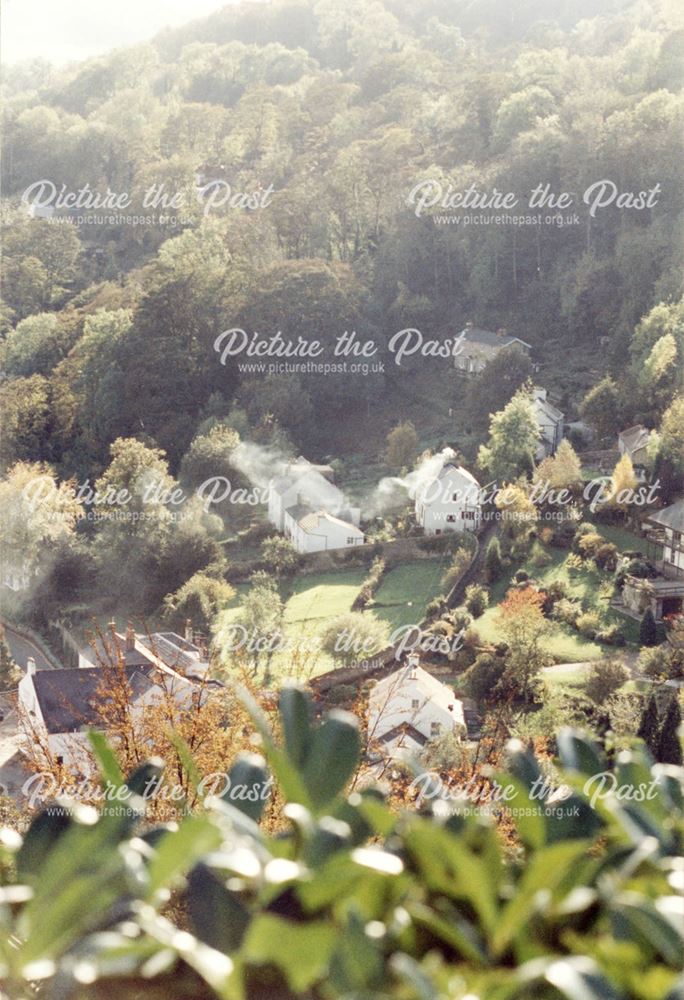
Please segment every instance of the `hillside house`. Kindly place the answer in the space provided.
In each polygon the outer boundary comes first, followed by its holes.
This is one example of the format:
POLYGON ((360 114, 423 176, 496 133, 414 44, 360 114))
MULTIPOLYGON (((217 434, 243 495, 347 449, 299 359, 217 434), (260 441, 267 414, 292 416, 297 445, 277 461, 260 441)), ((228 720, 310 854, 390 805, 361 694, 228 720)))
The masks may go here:
POLYGON ((648 445, 651 434, 649 430, 639 423, 618 433, 618 449, 621 456, 628 455, 632 463, 635 474, 641 483, 647 479, 648 454, 648 445))
POLYGON ((301 457, 284 468, 282 473, 270 480, 268 518, 277 529, 288 537, 298 552, 307 553, 344 548, 364 544, 364 533, 359 529, 360 509, 349 507, 341 490, 327 478, 333 473, 328 466, 317 466, 301 457))
POLYGON ((673 504, 649 515, 645 522, 645 526, 649 543, 663 549, 660 558, 656 560, 656 564, 661 573, 669 579, 684 579, 684 499, 680 499, 673 504))
POLYGON ((420 484, 416 489, 415 504, 415 514, 417 522, 428 535, 438 535, 448 531, 456 532, 477 531, 481 523, 482 513, 480 498, 480 484, 468 470, 447 459, 436 476, 420 484))
POLYGON ((480 373, 490 361, 502 351, 514 348, 529 354, 531 345, 517 337, 509 335, 504 329, 500 329, 495 332, 482 329, 475 326, 471 323, 467 323, 460 335, 461 340, 459 353, 454 357, 454 365, 458 373, 467 377, 471 377, 480 373))
POLYGON ((684 611, 684 499, 680 499, 673 504, 648 516, 645 521, 649 553, 658 571, 658 576, 646 579, 627 576, 622 591, 621 600, 625 611, 639 618, 649 607, 656 621, 679 615, 684 611))
POLYGON ((564 413, 551 403, 546 389, 535 385, 532 391, 532 400, 536 419, 540 432, 540 440, 535 457, 536 461, 540 461, 545 457, 555 454, 564 432, 564 413))
POLYGON ((373 685, 369 698, 369 737, 378 742, 391 757, 399 757, 418 752, 431 740, 443 734, 452 732, 461 737, 465 736, 466 728, 462 702, 456 698, 452 689, 438 680, 420 666, 417 654, 410 654, 406 664, 373 685))
POLYGON ((350 521, 335 516, 324 510, 316 511, 307 506, 298 504, 286 509, 284 517, 284 532, 298 552, 305 553, 324 551, 362 545, 365 539, 364 533, 350 521))
MULTIPOLYGON (((96 666, 64 669, 37 670, 34 659, 29 659, 26 673, 18 685, 19 711, 28 732, 32 734, 39 747, 47 748, 57 763, 78 767, 84 774, 88 769, 88 747, 87 730, 91 728, 107 730, 107 686, 110 682, 105 668, 96 666)), ((132 716, 140 715, 151 705, 170 695, 182 706, 190 706, 193 698, 206 697, 209 688, 218 684, 210 681, 206 687, 167 668, 160 667, 151 662, 126 663, 123 669, 130 694, 132 716)), ((132 654, 130 660, 140 659, 132 654)))
POLYGON ((183 637, 173 632, 157 632, 148 634, 136 634, 132 626, 128 626, 125 634, 115 632, 114 623, 110 623, 108 632, 99 637, 93 644, 79 650, 78 668, 101 667, 112 662, 114 656, 120 656, 127 667, 148 666, 171 669, 184 677, 197 679, 205 677, 209 668, 208 655, 206 648, 195 643, 190 635, 183 637))

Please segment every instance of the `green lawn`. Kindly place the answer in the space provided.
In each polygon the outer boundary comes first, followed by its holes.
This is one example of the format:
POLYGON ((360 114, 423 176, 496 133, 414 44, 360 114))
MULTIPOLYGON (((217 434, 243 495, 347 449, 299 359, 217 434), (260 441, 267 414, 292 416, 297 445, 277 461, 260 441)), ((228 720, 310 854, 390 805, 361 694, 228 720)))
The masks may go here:
POLYGON ((584 683, 587 673, 587 666, 577 664, 576 666, 560 669, 552 667, 541 672, 544 680, 550 687, 575 688, 581 687, 584 683))
MULTIPOLYGON (((286 639, 295 647, 315 645, 315 639, 328 621, 349 611, 367 574, 365 566, 348 569, 297 576, 282 587, 282 595, 285 602, 284 631, 286 639)), ((441 589, 440 583, 444 568, 444 560, 440 558, 413 561, 391 569, 386 575, 377 591, 374 605, 367 611, 388 623, 390 632, 402 625, 420 622, 424 615, 426 605, 441 589)), ((271 674, 281 678, 292 674, 293 656, 288 652, 280 652, 274 655, 271 664, 271 674)), ((308 654, 307 668, 313 676, 333 668, 335 662, 328 656, 320 652, 308 654)), ((226 623, 236 620, 239 615, 240 600, 249 588, 249 584, 240 584, 235 587, 236 594, 223 619, 226 623)))
POLYGON ((388 622, 392 631, 402 625, 418 623, 424 618, 426 605, 441 591, 441 580, 447 564, 442 558, 416 560, 393 568, 385 576, 376 592, 371 610, 379 618, 388 622))
MULTIPOLYGON (((519 568, 523 569, 543 587, 558 579, 563 580, 568 587, 568 597, 581 599, 587 609, 597 610, 608 623, 618 622, 628 641, 632 640, 632 626, 638 629, 638 624, 626 619, 607 607, 608 602, 600 598, 598 591, 600 586, 608 577, 596 569, 584 570, 570 574, 566 568, 567 550, 548 548, 551 563, 543 567, 535 567, 529 559, 519 568)), ((577 662, 594 660, 604 657, 610 652, 610 648, 582 637, 578 632, 563 624, 551 622, 549 634, 543 639, 543 646, 554 658, 556 662, 577 662)), ((495 642, 501 639, 496 623, 497 607, 508 589, 515 569, 511 568, 490 590, 490 606, 483 616, 477 619, 474 624, 482 639, 487 642, 495 642)))
POLYGON ((622 527, 613 525, 596 523, 596 528, 597 532, 605 537, 608 542, 615 544, 620 551, 627 551, 634 550, 646 553, 646 538, 622 527))
POLYGON ((363 567, 357 567, 352 569, 307 575, 295 578, 288 594, 283 595, 287 600, 285 612, 285 621, 289 624, 306 621, 329 619, 350 610, 352 604, 368 571, 363 567))

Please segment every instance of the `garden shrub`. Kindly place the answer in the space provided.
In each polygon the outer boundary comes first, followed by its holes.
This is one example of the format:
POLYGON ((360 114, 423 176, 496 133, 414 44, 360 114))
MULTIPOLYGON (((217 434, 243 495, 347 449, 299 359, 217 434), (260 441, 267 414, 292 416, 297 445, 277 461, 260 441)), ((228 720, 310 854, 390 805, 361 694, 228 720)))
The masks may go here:
POLYGON ((585 611, 576 618, 575 626, 578 632, 584 637, 590 639, 594 639, 601 625, 601 620, 599 614, 594 611, 585 611))
POLYGON ((627 643, 617 624, 613 623, 602 628, 596 633, 595 639, 600 643, 613 646, 623 646, 627 643))
POLYGON ((577 541, 577 551, 585 558, 593 558, 600 547, 606 543, 605 538, 599 534, 594 532, 588 532, 581 535, 577 541))
POLYGON ((605 660, 593 664, 589 671, 584 687, 586 695, 598 705, 601 705, 621 688, 629 678, 629 673, 621 662, 617 660, 605 660))
POLYGON ((486 588, 477 584, 472 584, 466 587, 464 604, 469 613, 475 618, 480 617, 485 611, 489 604, 489 594, 486 588))
POLYGON ((374 559, 369 572, 362 585, 352 605, 352 611, 360 611, 366 608, 370 603, 381 581, 387 570, 387 566, 384 560, 379 556, 374 559))
POLYGON ((609 570, 614 570, 617 563, 618 551, 617 546, 611 543, 605 543, 600 545, 594 554, 594 560, 599 568, 609 570))
POLYGON ((532 546, 530 557, 530 561, 533 566, 537 568, 542 568, 548 565, 552 562, 552 558, 540 543, 539 541, 535 541, 532 546))
POLYGON ((565 624, 575 627, 578 619, 583 612, 582 606, 580 602, 566 598, 561 598, 555 603, 552 614, 553 618, 565 624))

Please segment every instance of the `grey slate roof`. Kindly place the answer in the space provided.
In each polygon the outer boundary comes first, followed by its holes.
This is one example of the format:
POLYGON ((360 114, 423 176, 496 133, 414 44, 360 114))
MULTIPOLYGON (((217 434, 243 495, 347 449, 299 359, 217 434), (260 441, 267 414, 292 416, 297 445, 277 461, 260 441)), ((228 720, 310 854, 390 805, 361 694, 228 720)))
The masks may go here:
POLYGON ((154 654, 167 666, 184 674, 190 674, 197 673, 200 660, 195 656, 189 655, 193 651, 199 652, 198 647, 174 633, 154 633, 150 636, 140 635, 136 639, 154 654))
MULTIPOLYGON (((99 708, 103 703, 102 688, 106 680, 101 668, 93 667, 38 671, 32 675, 34 688, 47 731, 52 734, 76 732, 84 726, 97 725, 102 721, 99 708)), ((126 667, 125 672, 135 701, 154 685, 153 666, 142 666, 126 667)))
POLYGON ((500 335, 493 331, 485 330, 481 328, 473 327, 466 327, 463 332, 465 341, 482 344, 492 347, 500 347, 507 346, 514 343, 518 343, 528 348, 532 346, 518 337, 505 334, 500 335))
POLYGON ((679 532, 684 532, 684 499, 680 499, 673 504, 649 516, 648 520, 653 523, 666 527, 679 532))

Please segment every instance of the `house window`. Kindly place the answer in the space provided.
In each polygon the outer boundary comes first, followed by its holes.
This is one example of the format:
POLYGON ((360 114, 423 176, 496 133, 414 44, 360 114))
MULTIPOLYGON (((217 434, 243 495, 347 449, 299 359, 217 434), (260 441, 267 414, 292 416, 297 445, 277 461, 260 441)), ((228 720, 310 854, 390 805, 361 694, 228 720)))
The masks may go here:
POLYGON ((411 705, 412 709, 417 709, 421 706, 420 705, 419 699, 412 699, 411 705))
POLYGON ((466 510, 461 512, 462 518, 466 520, 472 520, 476 519, 476 512, 474 511, 466 510))
POLYGON ((62 755, 57 755, 56 757, 56 761, 57 765, 63 765, 64 761, 64 759, 62 755))
POLYGON ((433 721, 430 728, 431 736, 435 736, 439 734, 441 730, 441 723, 433 721))
POLYGON ((347 545, 354 545, 356 541, 357 540, 353 537, 347 537, 347 545))
POLYGON ((452 523, 456 521, 456 516, 452 514, 450 514, 446 516, 446 522, 448 523, 452 523))
POLYGON ((442 532, 442 530, 437 528, 436 530, 435 528, 435 533, 436 535, 440 535, 442 532))

